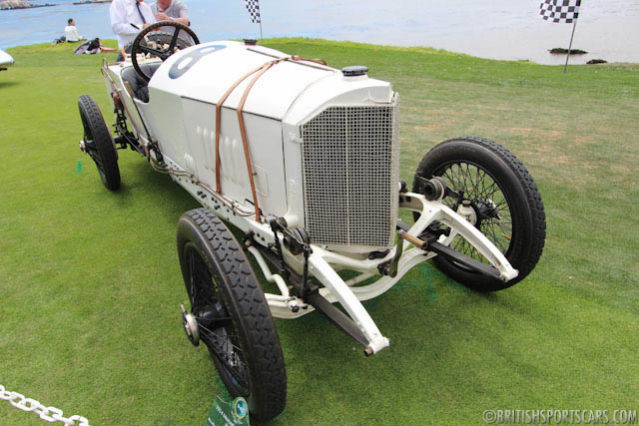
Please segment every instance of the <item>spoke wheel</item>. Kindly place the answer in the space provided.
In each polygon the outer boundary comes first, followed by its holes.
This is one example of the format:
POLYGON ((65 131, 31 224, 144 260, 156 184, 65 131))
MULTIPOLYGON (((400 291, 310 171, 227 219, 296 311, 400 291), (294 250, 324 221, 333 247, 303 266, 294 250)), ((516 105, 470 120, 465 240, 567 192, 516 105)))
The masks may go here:
MULTIPOLYGON (((441 257, 435 257, 435 264, 443 271, 457 281, 478 291, 494 291, 509 287, 525 278, 536 265, 541 255, 545 239, 545 214, 538 189, 528 171, 518 159, 504 147, 492 141, 476 138, 461 138, 447 141, 435 146, 423 159, 418 167, 413 187, 414 192, 423 193, 421 181, 437 176, 441 177, 449 188, 456 192, 460 197, 447 196, 442 202, 465 217, 473 224, 502 252, 519 274, 515 279, 505 282, 481 275, 458 263, 441 257)), ((451 243, 452 248, 477 260, 488 263, 486 259, 461 236, 456 236, 451 243)))
POLYGON ((137 35, 132 44, 131 49, 131 59, 135 70, 144 80, 149 81, 151 76, 140 67, 138 59, 138 54, 148 55, 158 58, 163 62, 176 52, 187 47, 199 44, 199 40, 195 33, 187 26, 175 21, 161 21, 150 25, 145 28, 137 35), (164 27, 175 27, 174 34, 159 31, 164 27), (183 37, 186 33, 193 43, 183 37))
POLYGON ((93 99, 88 95, 81 95, 78 101, 79 110, 84 131, 83 138, 83 144, 87 153, 94 160, 103 183, 109 190, 117 190, 121 184, 119 169, 117 161, 118 159, 116 148, 99 108, 93 99))
POLYGON ((232 397, 242 396, 247 399, 252 417, 262 421, 272 419, 284 410, 286 395, 286 379, 283 355, 273 319, 264 295, 240 246, 222 221, 206 209, 196 209, 183 214, 178 224, 178 254, 193 317, 196 321, 199 340, 206 345, 221 378, 232 397))

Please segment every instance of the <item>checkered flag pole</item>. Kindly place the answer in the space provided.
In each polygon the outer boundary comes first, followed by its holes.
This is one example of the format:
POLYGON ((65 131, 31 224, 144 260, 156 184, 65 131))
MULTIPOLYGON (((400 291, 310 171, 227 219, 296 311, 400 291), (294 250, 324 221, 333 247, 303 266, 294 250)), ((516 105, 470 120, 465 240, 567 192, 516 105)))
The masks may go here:
POLYGON ((540 5, 540 14, 544 20, 548 20, 557 23, 575 23, 579 15, 579 9, 581 4, 581 0, 544 0, 540 5))
POLYGON ((249 13, 251 17, 251 22, 260 24, 260 38, 263 39, 262 31, 262 27, 261 16, 260 11, 259 0, 244 0, 246 8, 249 13))
POLYGON ((575 32, 577 20, 579 16, 579 11, 581 4, 581 0, 543 0, 540 5, 540 14, 544 20, 550 21, 554 23, 572 23, 573 27, 569 47, 563 72, 566 72, 575 32))

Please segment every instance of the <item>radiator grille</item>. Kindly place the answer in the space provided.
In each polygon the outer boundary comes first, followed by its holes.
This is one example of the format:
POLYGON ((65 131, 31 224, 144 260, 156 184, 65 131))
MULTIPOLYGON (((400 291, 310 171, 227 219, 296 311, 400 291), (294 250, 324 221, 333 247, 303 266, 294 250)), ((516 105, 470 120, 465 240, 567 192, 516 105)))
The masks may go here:
POLYGON ((398 130, 396 112, 397 108, 395 104, 390 106, 354 107, 330 107, 302 126, 305 212, 305 225, 313 243, 344 246, 363 246, 373 248, 387 247, 391 245, 397 212, 398 180, 398 130))

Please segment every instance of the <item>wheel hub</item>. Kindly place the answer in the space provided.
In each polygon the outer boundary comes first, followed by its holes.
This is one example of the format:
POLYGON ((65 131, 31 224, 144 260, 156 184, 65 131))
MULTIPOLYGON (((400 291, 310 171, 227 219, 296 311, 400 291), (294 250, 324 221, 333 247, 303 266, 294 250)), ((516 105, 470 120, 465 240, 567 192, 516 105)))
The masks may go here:
POLYGON ((197 321, 195 317, 192 313, 188 313, 185 309, 183 305, 181 305, 183 327, 188 339, 194 346, 198 346, 200 338, 199 334, 197 321))
POLYGON ((476 225, 478 221, 478 217, 477 213, 472 205, 470 200, 464 199, 457 209, 457 213, 459 214, 467 220, 473 225, 476 225))
POLYGON ((478 214, 481 219, 490 219, 492 218, 501 219, 496 205, 493 200, 489 199, 478 202, 477 205, 478 214))

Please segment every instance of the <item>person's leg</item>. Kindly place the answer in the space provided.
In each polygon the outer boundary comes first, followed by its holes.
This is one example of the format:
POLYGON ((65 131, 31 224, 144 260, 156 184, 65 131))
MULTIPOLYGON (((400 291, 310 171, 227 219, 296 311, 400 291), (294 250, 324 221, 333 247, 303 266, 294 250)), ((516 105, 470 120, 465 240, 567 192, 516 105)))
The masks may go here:
POLYGON ((117 58, 116 57, 116 62, 120 62, 124 61, 126 56, 124 50, 124 48, 122 48, 119 52, 117 58))

